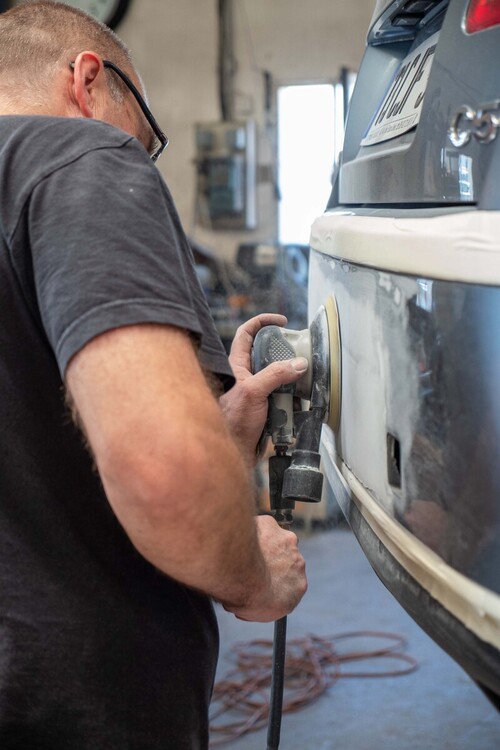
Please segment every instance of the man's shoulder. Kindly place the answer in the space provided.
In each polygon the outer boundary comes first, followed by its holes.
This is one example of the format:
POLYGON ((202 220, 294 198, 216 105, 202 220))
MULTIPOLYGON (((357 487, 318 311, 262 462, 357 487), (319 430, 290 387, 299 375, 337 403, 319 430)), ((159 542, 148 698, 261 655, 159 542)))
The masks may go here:
POLYGON ((34 189, 55 174, 66 175, 67 185, 72 187, 76 179, 81 187, 86 176, 87 182, 104 181, 113 176, 119 180, 119 173, 122 169, 129 172, 132 164, 149 165, 149 157, 141 144, 129 134, 103 122, 91 119, 62 117, 9 115, 0 117, 0 186, 1 222, 7 235, 13 230, 34 189))
POLYGON ((102 121, 86 118, 57 117, 33 115, 9 115, 0 117, 0 159, 5 155, 11 156, 18 154, 29 160, 38 157, 39 163, 55 158, 58 162, 62 159, 72 160, 90 150, 121 147, 135 140, 132 136, 102 121))

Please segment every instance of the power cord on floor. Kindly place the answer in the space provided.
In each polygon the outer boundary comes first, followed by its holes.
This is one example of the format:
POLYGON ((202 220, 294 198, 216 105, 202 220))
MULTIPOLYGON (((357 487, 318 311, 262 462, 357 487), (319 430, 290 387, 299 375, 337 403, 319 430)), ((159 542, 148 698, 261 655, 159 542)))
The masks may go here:
MULTIPOLYGON (((297 711, 313 702, 340 678, 361 678, 394 677, 409 674, 418 667, 416 659, 401 651, 407 646, 405 639, 397 634, 367 630, 350 632, 327 637, 313 635, 289 640, 286 647, 284 713, 297 711), (379 643, 370 649, 339 652, 337 645, 341 640, 360 639, 376 639, 379 643), (372 662, 372 667, 348 672, 342 666, 352 662, 372 662), (398 667, 390 669, 385 666, 377 669, 373 662, 380 659, 390 659, 400 663, 398 667)), ((232 649, 237 666, 215 685, 210 718, 211 748, 233 741, 247 732, 258 730, 266 726, 269 713, 269 694, 271 681, 272 649, 272 640, 254 640, 249 642, 237 644, 232 649)))

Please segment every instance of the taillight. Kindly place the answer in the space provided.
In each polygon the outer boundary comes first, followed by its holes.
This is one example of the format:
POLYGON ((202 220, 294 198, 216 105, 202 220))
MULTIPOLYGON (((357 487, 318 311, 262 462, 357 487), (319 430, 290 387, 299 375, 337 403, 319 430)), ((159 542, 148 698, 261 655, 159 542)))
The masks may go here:
POLYGON ((465 23, 465 30, 469 33, 475 33, 486 29, 496 25, 500 24, 500 0, 471 0, 466 14, 465 23))

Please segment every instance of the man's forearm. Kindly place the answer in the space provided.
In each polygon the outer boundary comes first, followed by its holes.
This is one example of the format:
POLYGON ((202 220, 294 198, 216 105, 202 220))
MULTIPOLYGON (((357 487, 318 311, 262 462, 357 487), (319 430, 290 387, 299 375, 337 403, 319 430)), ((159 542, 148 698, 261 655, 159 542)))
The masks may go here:
MULTIPOLYGON (((258 543, 255 525, 254 493, 251 478, 238 449, 228 435, 212 433, 189 455, 185 448, 175 449, 157 466, 138 466, 136 458, 123 456, 117 464, 103 464, 99 469, 109 501, 133 543, 141 554, 164 573, 189 586, 199 589, 229 605, 242 606, 266 584, 267 568, 258 543), (175 477, 168 466, 174 466, 175 477)), ((196 440, 191 436, 190 445, 195 446, 196 440)))
POLYGON ((275 614, 293 605, 304 589, 303 562, 294 549, 295 537, 283 531, 271 520, 272 527, 256 534, 253 485, 250 472, 239 448, 230 435, 225 419, 205 380, 189 337, 178 329, 161 326, 143 325, 114 330, 91 341, 70 363, 67 374, 67 383, 97 465, 109 501, 119 521, 140 553, 165 574, 215 597, 240 616, 273 620, 275 614))

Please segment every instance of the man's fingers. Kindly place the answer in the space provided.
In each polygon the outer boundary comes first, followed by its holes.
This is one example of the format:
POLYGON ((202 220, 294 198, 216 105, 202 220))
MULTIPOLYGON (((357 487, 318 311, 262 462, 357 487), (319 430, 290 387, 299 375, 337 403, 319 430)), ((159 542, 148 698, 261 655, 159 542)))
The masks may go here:
POLYGON ((295 608, 307 590, 307 580, 305 572, 305 562, 298 548, 298 539, 292 531, 280 529, 275 520, 268 516, 257 516, 256 523, 259 545, 269 574, 267 578, 263 580, 263 585, 255 598, 247 603, 245 607, 228 607, 229 611, 233 612, 237 618, 252 621, 267 622, 278 619, 289 613, 295 608))
POLYGON ((306 372, 308 368, 308 360, 302 356, 297 358, 272 363, 254 375, 252 379, 252 388, 255 395, 266 398, 271 393, 279 386, 295 382, 301 378, 306 372))
POLYGON ((231 359, 234 364, 241 364, 249 369, 251 348, 255 337, 259 330, 268 325, 276 325, 282 327, 286 325, 288 319, 282 314, 264 313, 256 316, 245 322, 237 330, 231 348, 231 359))
POLYGON ((244 323, 239 327, 238 331, 244 331, 254 337, 260 329, 268 325, 274 325, 283 326, 287 324, 287 319, 284 315, 272 313, 264 313, 253 317, 244 323))

